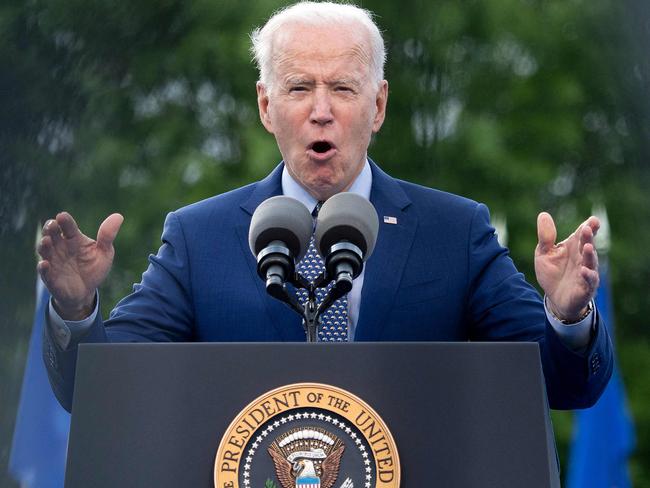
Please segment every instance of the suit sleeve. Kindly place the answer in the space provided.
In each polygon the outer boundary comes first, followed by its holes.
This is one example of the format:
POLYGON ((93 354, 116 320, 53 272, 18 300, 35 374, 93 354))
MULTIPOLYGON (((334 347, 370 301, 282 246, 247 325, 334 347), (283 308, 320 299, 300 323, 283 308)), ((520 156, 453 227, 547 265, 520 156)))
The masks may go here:
POLYGON ((110 318, 104 323, 99 313, 87 331, 70 342, 67 348, 63 349, 51 335, 52 331, 49 315, 46 311, 46 326, 44 330, 43 350, 44 360, 52 388, 61 405, 67 410, 71 411, 78 348, 79 344, 88 343, 123 342, 154 342, 191 341, 194 336, 194 317, 190 284, 190 273, 184 236, 181 223, 175 213, 170 213, 165 220, 161 246, 156 256, 150 255, 148 268, 143 274, 141 282, 134 285, 132 293, 119 302, 110 314, 110 318))
POLYGON ((478 204, 474 212, 470 229, 468 254, 469 286, 467 310, 472 340, 505 341, 534 341, 539 344, 542 365, 550 408, 562 409, 587 408, 595 403, 607 384, 613 368, 613 357, 611 341, 600 315, 596 312, 591 340, 585 352, 578 353, 567 347, 547 320, 541 297, 516 268, 506 249, 500 246, 493 228, 489 222, 489 213, 484 205, 478 204))

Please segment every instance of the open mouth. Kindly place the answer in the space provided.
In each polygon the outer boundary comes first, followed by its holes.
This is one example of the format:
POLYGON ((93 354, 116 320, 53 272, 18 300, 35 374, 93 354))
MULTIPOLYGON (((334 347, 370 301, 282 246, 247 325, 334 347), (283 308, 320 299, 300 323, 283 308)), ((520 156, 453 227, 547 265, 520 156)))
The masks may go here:
POLYGON ((313 142, 311 149, 315 152, 321 154, 323 154, 327 152, 334 147, 329 142, 325 141, 319 141, 314 143, 313 142))

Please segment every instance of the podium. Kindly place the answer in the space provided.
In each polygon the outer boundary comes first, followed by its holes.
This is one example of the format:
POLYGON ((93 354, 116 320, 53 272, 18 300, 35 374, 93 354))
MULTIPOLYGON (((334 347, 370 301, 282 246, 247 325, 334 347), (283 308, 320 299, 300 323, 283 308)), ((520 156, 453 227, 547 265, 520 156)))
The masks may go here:
MULTIPOLYGON (((537 343, 347 343, 343 344, 269 343, 159 343, 155 344, 82 344, 79 349, 65 487, 69 488, 106 487, 215 487, 215 459, 224 435, 251 402, 270 391, 294 384, 330 385, 358 397, 376 412, 392 435, 399 457, 400 487, 500 487, 560 487, 559 473, 537 343)), ((271 474, 273 464, 269 457, 265 462, 271 474)), ((264 484, 251 483, 248 488, 264 488, 264 484)), ((364 484, 354 480, 353 488, 364 488, 364 484)), ((242 452, 254 441, 250 435, 242 452)), ((345 486, 340 478, 333 487, 345 486)), ((296 412, 287 403, 286 413, 296 412)), ((382 485, 373 478, 372 487, 382 485)))

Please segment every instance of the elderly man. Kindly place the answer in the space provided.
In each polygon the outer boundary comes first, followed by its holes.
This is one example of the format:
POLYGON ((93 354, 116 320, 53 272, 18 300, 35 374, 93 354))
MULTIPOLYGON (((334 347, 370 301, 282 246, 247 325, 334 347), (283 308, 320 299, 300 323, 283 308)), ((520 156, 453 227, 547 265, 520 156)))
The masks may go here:
POLYGON ((375 251, 347 298, 345 326, 341 337, 358 341, 443 341, 498 340, 535 341, 539 342, 550 403, 555 408, 585 407, 595 402, 611 374, 611 340, 591 303, 598 284, 597 256, 592 242, 599 224, 592 216, 564 241, 555 245, 556 233, 552 217, 544 212, 538 218, 539 243, 535 252, 536 277, 546 294, 545 303, 515 268, 506 250, 498 244, 485 206, 463 198, 391 178, 366 157, 371 135, 379 131, 386 115, 388 84, 383 78, 384 47, 382 38, 369 13, 351 5, 301 2, 279 12, 252 35, 254 53, 260 72, 257 95, 261 123, 275 137, 284 161, 264 180, 170 213, 165 222, 161 247, 131 294, 120 302, 104 324, 98 312, 98 288, 110 270, 114 252, 112 245, 123 219, 116 213, 102 222, 95 241, 82 234, 69 214, 61 213, 44 225, 38 269, 52 295, 44 344, 45 359, 55 391, 63 406, 70 407, 77 346, 80 342, 171 341, 305 341, 300 318, 283 304, 269 297, 256 273, 255 261, 248 248, 247 235, 252 213, 263 200, 282 193, 302 201, 311 212, 317 204, 342 191, 355 192, 370 200, 383 218, 375 251))

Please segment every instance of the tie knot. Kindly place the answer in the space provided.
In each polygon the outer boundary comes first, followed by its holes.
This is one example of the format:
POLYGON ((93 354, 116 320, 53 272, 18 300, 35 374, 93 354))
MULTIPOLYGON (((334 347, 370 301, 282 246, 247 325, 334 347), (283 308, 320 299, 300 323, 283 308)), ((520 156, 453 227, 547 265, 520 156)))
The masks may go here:
POLYGON ((318 201, 312 212, 312 216, 315 217, 317 217, 320 210, 324 202, 322 201, 318 201))

